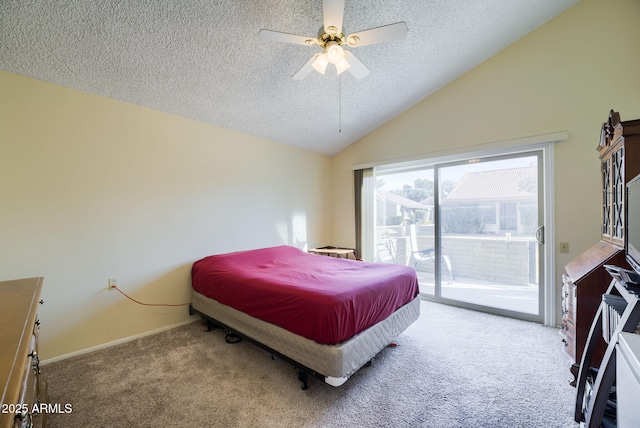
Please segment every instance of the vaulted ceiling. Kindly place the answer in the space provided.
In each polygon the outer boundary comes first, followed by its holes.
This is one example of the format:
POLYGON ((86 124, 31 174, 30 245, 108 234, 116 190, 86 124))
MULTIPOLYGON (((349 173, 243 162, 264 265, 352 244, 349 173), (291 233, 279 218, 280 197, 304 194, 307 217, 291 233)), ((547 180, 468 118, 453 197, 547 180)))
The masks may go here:
POLYGON ((337 76, 334 67, 322 75, 314 71, 301 81, 290 78, 316 53, 321 52, 320 47, 279 43, 262 39, 257 35, 262 28, 317 38, 323 22, 323 0, 154 0, 0 0, 0 69, 41 80, 151 108, 323 154, 333 155, 422 100, 575 4, 578 0, 345 0, 343 28, 345 34, 402 21, 407 23, 408 33, 402 40, 348 49, 370 69, 370 75, 358 80, 347 72, 337 76))

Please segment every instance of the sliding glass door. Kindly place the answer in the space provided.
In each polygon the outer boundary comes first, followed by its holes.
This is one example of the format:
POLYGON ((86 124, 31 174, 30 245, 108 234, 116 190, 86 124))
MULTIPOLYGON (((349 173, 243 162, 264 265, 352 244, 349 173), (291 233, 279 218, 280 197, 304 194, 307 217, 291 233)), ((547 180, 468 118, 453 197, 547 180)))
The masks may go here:
POLYGON ((541 228, 542 182, 539 153, 506 157, 472 160, 442 166, 438 168, 439 185, 439 233, 441 254, 450 261, 452 276, 441 282, 440 298, 535 316, 541 315, 541 295, 540 277, 542 243, 540 239, 541 228))
POLYGON ((376 170, 375 239, 375 257, 376 261, 411 265, 418 273, 421 294, 429 299, 536 321, 543 321, 544 274, 543 239, 544 205, 542 151, 469 159, 452 162, 392 168, 380 168, 376 170))
POLYGON ((376 219, 375 260, 412 266, 421 273, 420 290, 422 294, 435 295, 435 217, 434 202, 435 190, 434 169, 430 167, 419 167, 415 169, 388 170, 376 175, 376 219))

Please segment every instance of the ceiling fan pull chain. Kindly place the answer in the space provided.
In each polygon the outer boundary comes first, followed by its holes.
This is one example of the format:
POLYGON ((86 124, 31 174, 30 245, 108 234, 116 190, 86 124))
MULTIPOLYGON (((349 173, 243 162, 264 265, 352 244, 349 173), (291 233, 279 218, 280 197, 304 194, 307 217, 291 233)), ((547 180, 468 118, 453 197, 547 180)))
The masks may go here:
POLYGON ((342 108, 341 101, 341 79, 339 74, 338 77, 338 92, 339 92, 338 96, 339 102, 339 133, 341 133, 342 129, 342 115, 341 106, 342 108))

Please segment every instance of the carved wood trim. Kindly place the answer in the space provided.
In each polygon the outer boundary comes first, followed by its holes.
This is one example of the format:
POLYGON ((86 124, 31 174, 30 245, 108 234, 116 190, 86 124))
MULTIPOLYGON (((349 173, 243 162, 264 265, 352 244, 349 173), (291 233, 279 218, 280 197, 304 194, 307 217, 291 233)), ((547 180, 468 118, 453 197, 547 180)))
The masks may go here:
POLYGON ((603 123, 601 130, 601 134, 599 146, 599 149, 610 145, 613 139, 615 131, 616 126, 620 124, 620 114, 611 109, 607 122, 603 123))

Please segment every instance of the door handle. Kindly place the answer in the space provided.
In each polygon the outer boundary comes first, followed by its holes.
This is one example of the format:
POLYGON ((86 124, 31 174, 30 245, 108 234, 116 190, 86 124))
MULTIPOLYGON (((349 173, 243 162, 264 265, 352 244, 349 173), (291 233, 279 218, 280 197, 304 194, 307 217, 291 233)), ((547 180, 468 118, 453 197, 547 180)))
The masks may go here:
POLYGON ((536 229, 535 236, 539 244, 544 244, 544 226, 541 226, 536 229))

